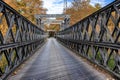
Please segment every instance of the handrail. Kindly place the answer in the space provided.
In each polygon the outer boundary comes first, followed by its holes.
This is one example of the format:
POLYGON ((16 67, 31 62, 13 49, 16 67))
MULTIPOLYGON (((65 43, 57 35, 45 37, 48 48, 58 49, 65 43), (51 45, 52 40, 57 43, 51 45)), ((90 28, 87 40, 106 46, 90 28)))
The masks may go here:
POLYGON ((63 30, 57 33, 56 34, 57 39, 65 45, 71 49, 75 51, 82 56, 83 56, 90 61, 100 66, 109 72, 113 75, 120 79, 120 0, 117 0, 113 2, 99 10, 83 19, 70 27, 63 30), (111 23, 112 25, 108 24, 111 23))
POLYGON ((43 45, 46 36, 44 31, 43 30, 39 28, 30 21, 20 14, 14 9, 4 2, 2 1, 0 1, 0 79, 5 80, 6 80, 7 76, 12 72, 23 62, 33 54, 36 50, 38 48, 43 45))

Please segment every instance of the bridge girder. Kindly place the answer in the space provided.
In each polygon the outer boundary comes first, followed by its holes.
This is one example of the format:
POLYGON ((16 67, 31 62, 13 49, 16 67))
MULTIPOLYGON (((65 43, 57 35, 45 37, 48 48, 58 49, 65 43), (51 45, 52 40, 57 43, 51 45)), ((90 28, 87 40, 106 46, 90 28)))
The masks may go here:
POLYGON ((41 21, 41 23, 48 24, 61 24, 65 21, 61 20, 53 20, 47 19, 49 20, 45 20, 41 21))
POLYGON ((36 13, 35 18, 39 19, 37 18, 53 18, 51 17, 56 18, 62 17, 60 18, 70 18, 70 15, 62 14, 37 14, 36 13))
POLYGON ((64 14, 36 14, 35 16, 37 23, 37 24, 42 30, 44 28, 44 24, 60 24, 61 28, 61 30, 68 27, 69 25, 70 19, 70 15, 64 14), (54 19, 56 20, 50 19, 47 18, 65 18, 62 20, 58 20, 54 19), (46 18, 46 20, 42 19, 45 18, 46 18))

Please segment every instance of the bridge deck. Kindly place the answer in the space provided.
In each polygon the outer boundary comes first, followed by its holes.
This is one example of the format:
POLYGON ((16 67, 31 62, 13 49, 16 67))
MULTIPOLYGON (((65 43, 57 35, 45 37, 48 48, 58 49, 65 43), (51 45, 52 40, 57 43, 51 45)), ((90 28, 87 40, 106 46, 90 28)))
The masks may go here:
POLYGON ((30 60, 26 61, 22 68, 21 67, 20 71, 17 71, 17 74, 9 77, 9 80, 106 80, 107 77, 103 73, 99 72, 85 62, 84 61, 84 60, 77 56, 72 52, 66 48, 64 47, 60 44, 53 38, 49 38, 47 42, 41 49, 36 52, 36 54, 31 57, 30 60))

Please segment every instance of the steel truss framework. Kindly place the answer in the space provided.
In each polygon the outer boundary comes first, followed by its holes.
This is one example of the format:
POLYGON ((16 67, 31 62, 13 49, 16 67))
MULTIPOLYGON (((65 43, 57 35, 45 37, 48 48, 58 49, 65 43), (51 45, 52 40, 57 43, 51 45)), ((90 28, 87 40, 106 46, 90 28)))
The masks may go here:
POLYGON ((16 11, 12 8, 2 1, 0 1, 0 77, 1 79, 5 79, 8 75, 10 73, 25 60, 31 55, 32 55, 32 54, 44 41, 45 35, 44 31, 39 28, 33 24, 24 17, 21 15, 16 11), (5 30, 6 28, 6 32, 5 30), (5 29, 2 29, 3 28, 5 29))
POLYGON ((70 15, 62 14, 44 14, 46 15, 42 14, 36 14, 35 16, 37 24, 37 25, 43 29, 44 28, 44 24, 60 24, 61 28, 62 29, 67 28, 69 25, 70 19, 70 15), (59 22, 58 20, 54 20, 54 22, 52 19, 50 20, 51 19, 45 20, 41 20, 44 18, 60 18, 64 18, 64 20, 59 22))
POLYGON ((96 64, 100 66, 116 76, 116 77, 120 78, 120 0, 117 0, 103 8, 89 16, 85 18, 69 28, 65 29, 61 31, 56 34, 57 39, 63 43, 68 47, 75 51, 82 56, 86 58, 96 64), (109 23, 113 24, 111 27, 109 24, 109 23))
POLYGON ((47 19, 49 20, 44 20, 40 23, 48 24, 52 24, 50 23, 55 24, 62 24, 63 22, 63 20, 51 20, 47 19))
POLYGON ((46 18, 44 17, 49 18, 53 17, 57 18, 61 17, 62 18, 70 18, 70 16, 65 14, 44 14, 46 15, 42 14, 36 14, 35 17, 38 18, 46 18))

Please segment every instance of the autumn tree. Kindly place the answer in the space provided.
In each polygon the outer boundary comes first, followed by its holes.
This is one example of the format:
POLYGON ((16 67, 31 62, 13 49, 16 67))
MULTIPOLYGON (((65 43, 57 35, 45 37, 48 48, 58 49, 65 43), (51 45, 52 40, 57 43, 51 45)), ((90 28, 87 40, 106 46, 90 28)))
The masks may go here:
POLYGON ((84 18, 89 15, 98 10, 99 7, 100 9, 100 4, 98 7, 98 3, 96 6, 97 7, 95 7, 91 5, 90 4, 90 0, 74 0, 72 3, 71 7, 67 8, 67 9, 65 13, 70 15, 71 17, 71 23, 70 24, 72 25, 84 18))
POLYGON ((35 23, 35 20, 34 15, 37 14, 46 14, 46 9, 45 9, 41 6, 43 6, 43 1, 41 0, 5 0, 5 2, 6 2, 15 9, 21 14, 27 18, 34 23, 35 23))
POLYGON ((98 3, 96 3, 95 6, 98 10, 99 9, 101 8, 101 5, 98 3))
POLYGON ((60 30, 60 24, 51 24, 48 26, 46 25, 45 31, 49 30, 53 30, 58 31, 60 30))
MULTIPOLYGON (((46 9, 43 8, 42 5, 43 7, 42 2, 43 4, 42 0, 2 0, 5 2, 16 10, 21 14, 34 23, 36 23, 35 20, 34 15, 37 14, 46 14, 46 9)), ((2 12, 1 14, 0 12, 0 17, 2 20, 1 19, 0 27, 0 31, 3 36, 3 38, 6 34, 8 30, 8 26, 6 20, 5 19, 5 15, 4 18, 3 16, 2 12), (2 16, 3 18, 2 18, 1 18, 2 16)), ((13 32, 14 33, 15 33, 15 29, 14 24, 12 28, 13 32)))

